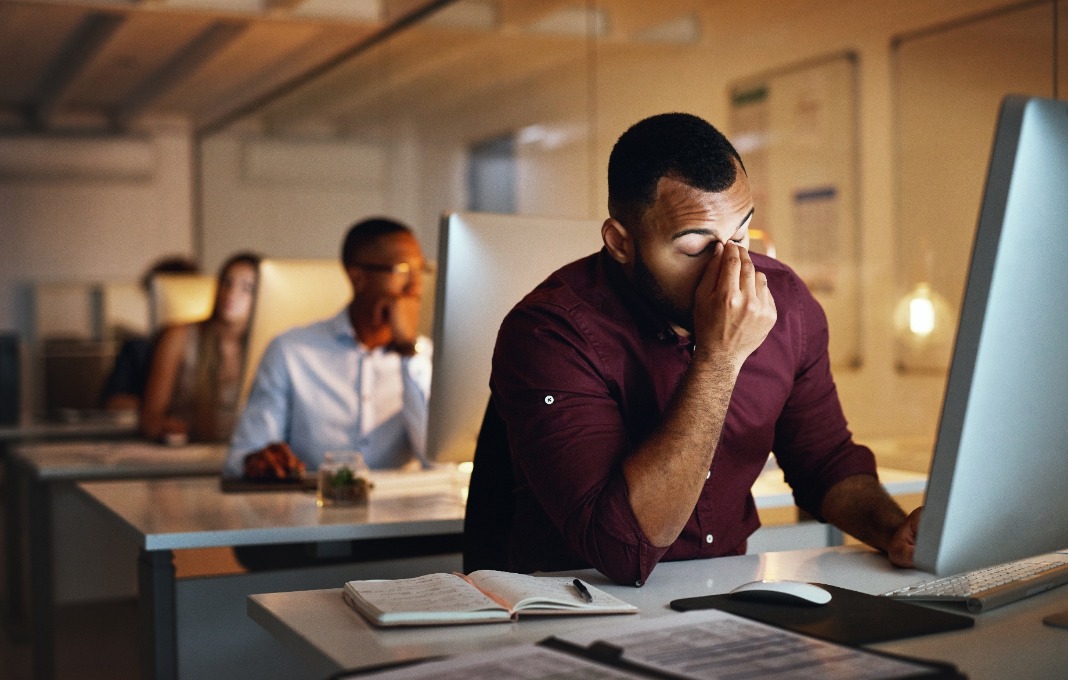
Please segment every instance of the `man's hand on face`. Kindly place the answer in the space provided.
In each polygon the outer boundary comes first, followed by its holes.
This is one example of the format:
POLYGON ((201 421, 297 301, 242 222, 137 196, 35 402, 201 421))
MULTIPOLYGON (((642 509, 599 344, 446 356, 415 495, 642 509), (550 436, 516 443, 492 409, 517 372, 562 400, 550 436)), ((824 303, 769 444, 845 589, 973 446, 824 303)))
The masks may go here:
POLYGON ((701 278, 695 291, 694 312, 694 324, 697 352, 708 358, 716 357, 730 359, 738 371, 751 353, 757 349, 770 332, 777 318, 776 307, 764 274, 756 271, 746 249, 732 242, 716 246, 714 254, 701 278))
POLYGON ((392 334, 392 339, 388 348, 403 355, 409 356, 415 353, 415 344, 418 333, 418 327, 421 299, 419 295, 401 295, 384 299, 380 304, 379 313, 382 323, 390 327, 392 334))
POLYGON ((252 480, 267 480, 274 481, 279 480, 300 479, 304 477, 305 471, 305 464, 295 455, 287 444, 283 442, 278 442, 245 456, 243 474, 245 479, 252 480))

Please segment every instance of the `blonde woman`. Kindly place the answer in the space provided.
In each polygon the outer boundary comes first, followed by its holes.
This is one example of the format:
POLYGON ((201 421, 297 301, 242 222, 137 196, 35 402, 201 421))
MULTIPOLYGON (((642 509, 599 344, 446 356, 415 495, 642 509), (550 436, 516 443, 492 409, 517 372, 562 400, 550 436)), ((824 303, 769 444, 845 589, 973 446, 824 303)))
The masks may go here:
POLYGON ((140 416, 140 431, 146 438, 171 442, 228 440, 235 424, 237 401, 246 351, 247 338, 258 275, 259 256, 251 253, 239 253, 230 257, 220 268, 216 296, 211 316, 203 322, 171 326, 163 331, 154 351, 140 416))

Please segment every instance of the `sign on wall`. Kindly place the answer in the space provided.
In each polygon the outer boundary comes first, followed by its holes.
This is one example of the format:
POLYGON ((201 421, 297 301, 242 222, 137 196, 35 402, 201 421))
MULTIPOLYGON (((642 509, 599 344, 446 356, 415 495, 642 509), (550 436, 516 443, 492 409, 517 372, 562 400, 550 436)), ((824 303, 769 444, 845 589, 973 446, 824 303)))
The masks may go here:
POLYGON ((790 67, 739 81, 731 87, 730 137, 741 155, 752 187, 756 209, 752 229, 759 231, 765 246, 772 244, 776 257, 797 271, 826 310, 830 328, 830 358, 835 367, 858 368, 862 362, 857 185, 857 114, 855 54, 849 53, 790 67))

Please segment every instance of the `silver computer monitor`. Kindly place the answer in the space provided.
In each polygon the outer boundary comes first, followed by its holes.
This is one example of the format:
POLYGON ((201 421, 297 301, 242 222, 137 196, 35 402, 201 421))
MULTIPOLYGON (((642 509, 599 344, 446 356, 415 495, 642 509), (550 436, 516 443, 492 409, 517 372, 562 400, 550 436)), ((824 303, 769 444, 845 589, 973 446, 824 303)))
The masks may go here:
POLYGON ((491 359, 499 327, 508 311, 538 284, 563 265, 595 252, 601 248, 600 222, 478 213, 449 213, 442 217, 439 234, 437 291, 433 330, 434 360, 428 427, 428 455, 437 461, 459 462, 472 460, 480 425, 488 402, 491 359))
POLYGON ((916 565, 941 576, 1068 547, 1068 260, 1064 254, 1068 233, 1068 102, 1010 95, 1002 104, 984 193, 915 554, 916 565))

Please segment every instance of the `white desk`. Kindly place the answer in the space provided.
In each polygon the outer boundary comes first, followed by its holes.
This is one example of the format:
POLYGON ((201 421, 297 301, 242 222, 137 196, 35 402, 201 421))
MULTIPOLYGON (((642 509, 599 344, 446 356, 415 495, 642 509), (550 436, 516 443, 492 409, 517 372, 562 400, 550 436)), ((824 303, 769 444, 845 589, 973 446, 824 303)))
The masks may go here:
POLYGON ((302 491, 222 493, 218 479, 179 479, 80 483, 78 487, 88 498, 92 505, 120 527, 139 548, 139 604, 142 620, 142 648, 145 678, 175 678, 178 670, 176 588, 173 551, 182 549, 299 543, 318 543, 372 539, 461 535, 466 497, 466 476, 459 472, 375 473, 375 489, 367 507, 318 508, 314 494, 302 491))
MULTIPOLYGON (((185 616, 181 608, 176 612, 176 600, 190 601, 187 591, 176 593, 172 551, 193 548, 327 542, 382 538, 461 535, 466 493, 466 479, 454 480, 437 472, 412 475, 378 472, 370 506, 363 508, 319 510, 311 494, 296 492, 222 494, 215 480, 167 480, 132 482, 84 483, 78 487, 140 549, 140 600, 145 618, 143 630, 147 637, 143 646, 147 677, 175 677, 176 667, 186 668, 189 657, 188 648, 178 644, 184 637, 181 624, 185 616), (413 479, 424 480, 420 486, 413 486, 413 479)), ((756 490, 760 507, 792 507, 793 501, 778 469, 766 472, 756 490)), ((923 475, 890 472, 891 493, 907 493, 923 489, 923 475)), ((312 584, 308 573, 273 590, 320 587, 344 581, 338 579, 312 584)), ((809 522, 820 534, 817 543, 825 544, 827 536, 824 526, 809 522)), ((398 577, 415 573, 380 572, 365 577, 398 577)), ((244 617, 239 603, 235 614, 244 617)), ((405 564, 404 569, 416 569, 416 565, 405 564)), ((266 592, 263 588, 246 592, 266 592)))
POLYGON ((135 479, 205 475, 216 477, 221 469, 226 450, 222 445, 204 445, 169 447, 136 440, 114 441, 93 440, 89 441, 29 442, 16 445, 11 450, 5 487, 7 572, 9 607, 9 622, 15 629, 23 626, 29 609, 35 678, 45 679, 52 678, 54 639, 52 613, 55 601, 56 566, 54 556, 54 509, 57 498, 69 494, 74 483, 83 480, 135 479), (29 586, 29 606, 21 600, 25 581, 29 586), (28 555, 23 554, 23 531, 28 555))
POLYGON ((36 420, 21 424, 0 426, 0 442, 10 441, 51 440, 71 439, 132 437, 137 434, 138 428, 137 418, 104 417, 69 421, 52 421, 36 420))
MULTIPOLYGON (((582 617, 532 618, 508 624, 392 629, 375 629, 344 603, 339 589, 252 595, 248 602, 248 615, 284 645, 302 657, 319 675, 383 663, 497 648, 505 645, 536 642, 550 635, 616 621, 610 617, 598 618, 582 617)), ((644 587, 615 586, 593 570, 572 572, 577 576, 639 607, 643 618, 673 615, 667 603, 678 598, 723 593, 742 583, 761 578, 783 578, 821 582, 874 594, 929 578, 920 571, 894 569, 883 556, 861 546, 851 546, 759 554, 658 565, 644 587)), ((1068 609, 1068 586, 979 615, 972 629, 878 644, 874 649, 951 662, 973 680, 992 678, 1062 679, 1068 666, 1068 630, 1051 628, 1040 623, 1044 616, 1068 609)))

